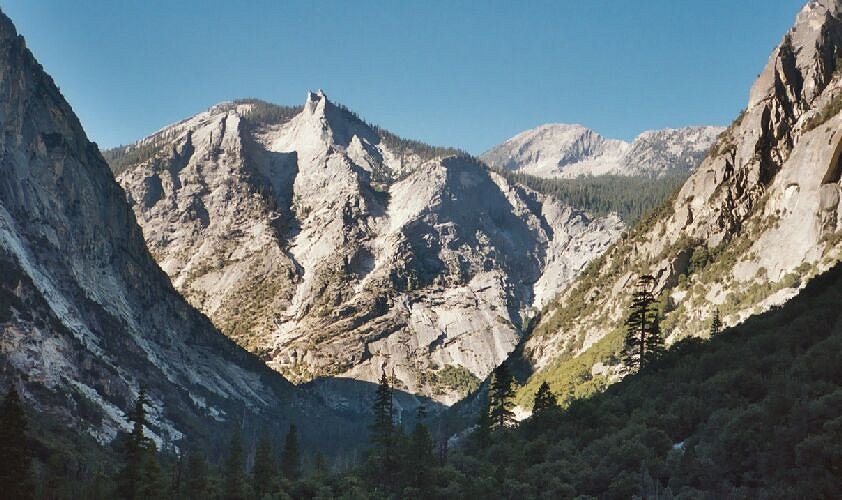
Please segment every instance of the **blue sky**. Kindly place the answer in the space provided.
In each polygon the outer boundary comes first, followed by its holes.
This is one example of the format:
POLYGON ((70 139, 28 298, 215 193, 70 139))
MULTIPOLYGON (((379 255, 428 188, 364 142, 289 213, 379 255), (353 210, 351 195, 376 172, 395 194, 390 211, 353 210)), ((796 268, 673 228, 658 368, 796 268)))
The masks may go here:
POLYGON ((90 138, 105 147, 132 142, 163 126, 201 111, 214 103, 240 97, 257 97, 283 104, 302 104, 308 89, 322 88, 332 100, 342 102, 368 120, 403 136, 439 145, 453 145, 477 154, 520 131, 548 122, 579 122, 609 137, 629 139, 645 129, 701 124, 728 124, 745 105, 749 88, 803 3, 799 0, 651 0, 531 1, 527 2, 404 0, 326 2, 234 1, 0 0, 3 11, 10 16, 38 59, 56 81, 79 116, 90 138))

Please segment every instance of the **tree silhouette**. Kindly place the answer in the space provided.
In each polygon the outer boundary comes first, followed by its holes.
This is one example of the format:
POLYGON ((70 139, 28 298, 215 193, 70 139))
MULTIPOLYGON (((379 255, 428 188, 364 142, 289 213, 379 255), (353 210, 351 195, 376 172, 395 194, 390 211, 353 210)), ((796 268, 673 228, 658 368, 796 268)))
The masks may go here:
POLYGON ((718 309, 714 309, 713 316, 711 321, 710 332, 710 337, 714 337, 720 333, 723 327, 720 317, 718 309))
POLYGON ((264 430, 259 438, 255 453, 254 464, 252 470, 252 486, 257 498, 261 498, 272 491, 272 483, 275 465, 272 455, 272 448, 268 437, 264 430))
POLYGON ((490 442, 490 436, 492 424, 490 416, 490 399, 487 399, 485 403, 480 410, 477 422, 477 426, 472 435, 472 438, 478 447, 483 448, 487 446, 490 442))
POLYGON ((0 496, 11 499, 24 499, 33 498, 32 465, 32 457, 30 448, 27 442, 28 421, 15 386, 11 386, 0 408, 0 496))
POLYGON ((134 405, 127 415, 128 420, 133 423, 132 430, 125 443, 123 451, 123 466, 118 474, 117 483, 117 493, 119 497, 129 499, 157 497, 160 493, 161 487, 161 471, 157 459, 157 449, 154 442, 144 434, 146 425, 146 408, 149 404, 145 386, 141 386, 134 405))
POLYGON ((371 426, 372 446, 370 457, 370 470, 372 478, 379 487, 388 488, 394 467, 394 451, 395 431, 393 421, 393 407, 392 390, 384 369, 375 395, 375 399, 372 407, 374 418, 371 426))
POLYGON ((556 409, 558 404, 556 396, 551 391, 548 384, 545 380, 539 387, 535 394, 533 404, 533 415, 536 417, 540 417, 548 411, 556 409))
POLYGON ((194 450, 189 452, 186 461, 186 465, 184 486, 186 498, 190 500, 205 500, 208 496, 209 492, 208 475, 208 465, 205 455, 199 451, 194 450))
POLYGON ((233 434, 229 443, 229 448, 224 467, 224 498, 227 500, 238 500, 246 498, 246 481, 244 467, 244 453, 242 444, 240 431, 238 427, 233 434))
POLYGON ((489 414, 492 428, 501 429, 513 425, 515 421, 514 414, 511 410, 513 406, 514 387, 513 386, 514 380, 504 362, 493 371, 493 379, 489 391, 489 414))
POLYGON ((301 461, 300 450, 297 435, 297 429, 294 424, 290 424, 286 435, 282 452, 280 468, 283 476, 289 480, 295 480, 300 477, 301 469, 301 461))
POLYGON ((630 369, 642 369, 660 356, 664 350, 664 341, 661 333, 653 289, 656 280, 650 275, 643 275, 639 279, 635 290, 632 295, 632 302, 629 315, 625 322, 627 330, 624 345, 623 359, 626 366, 630 369))
POLYGON ((410 437, 409 444, 408 455, 406 460, 409 474, 409 483, 419 491, 426 491, 430 486, 430 474, 434 461, 433 448, 434 444, 430 431, 423 421, 426 416, 426 409, 422 404, 417 411, 417 421, 410 437))

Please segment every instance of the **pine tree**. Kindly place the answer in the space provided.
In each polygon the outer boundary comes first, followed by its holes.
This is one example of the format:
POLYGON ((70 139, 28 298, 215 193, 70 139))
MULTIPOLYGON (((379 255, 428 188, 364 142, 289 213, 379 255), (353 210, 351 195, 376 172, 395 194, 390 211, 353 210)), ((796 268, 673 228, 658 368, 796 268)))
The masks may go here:
POLYGON ((229 444, 229 448, 225 463, 223 495, 226 500, 242 500, 246 498, 246 482, 244 468, 244 455, 239 427, 233 434, 229 444))
POLYGON ((3 497, 16 500, 33 498, 32 463, 32 454, 27 442, 28 422, 21 402, 15 387, 11 386, 0 408, 0 493, 3 497))
POLYGON ((409 479, 411 485, 421 491, 427 491, 430 481, 430 473, 434 461, 432 436, 428 428, 423 422, 426 415, 426 408, 422 405, 417 408, 417 420, 410 437, 406 465, 408 467, 409 479))
POLYGON ((261 498, 272 491, 273 487, 273 475, 275 466, 272 454, 271 444, 267 435, 264 431, 259 438, 255 453, 254 464, 252 470, 252 486, 257 498, 261 498))
POLYGON ((393 420, 393 407, 392 392, 387 375, 384 370, 379 383, 372 408, 374 417, 371 427, 372 447, 369 459, 369 467, 372 478, 380 488, 387 488, 394 470, 394 451, 395 432, 393 420))
POLYGON ((134 406, 127 415, 127 419, 132 423, 132 430, 125 443, 123 451, 123 466, 117 477, 118 496, 125 499, 152 498, 160 496, 163 487, 160 466, 157 460, 157 450, 153 441, 144 435, 144 429, 146 425, 146 407, 149 403, 145 387, 141 386, 134 406))
POLYGON ((161 467, 157 458, 155 446, 153 442, 142 456, 141 469, 141 478, 138 489, 138 494, 137 498, 148 499, 163 498, 164 486, 161 467))
POLYGON ((548 384, 545 380, 539 387, 535 394, 533 404, 533 415, 536 417, 540 417, 548 411, 555 410, 557 407, 557 398, 551 391, 548 384))
POLYGON ((327 459, 323 453, 318 451, 312 456, 312 469, 315 476, 320 477, 324 476, 330 471, 330 467, 328 463, 327 459))
POLYGON ((645 353, 646 365, 660 358, 665 353, 665 348, 664 339, 660 327, 660 319, 656 312, 653 317, 649 333, 646 337, 646 351, 645 353))
POLYGON ((205 500, 209 494, 208 467, 207 460, 202 452, 193 451, 188 453, 186 461, 186 466, 184 482, 184 488, 187 499, 194 500, 205 500))
POLYGON ((625 338, 623 358, 626 366, 631 369, 641 369, 655 360, 664 352, 664 341, 660 329, 653 289, 654 285, 654 277, 647 275, 642 275, 638 281, 636 289, 632 295, 632 302, 629 315, 626 320, 627 333, 625 338))
POLYGON ((493 378, 489 392, 489 416, 491 423, 491 427, 495 429, 502 429, 513 425, 515 421, 512 410, 513 404, 512 399, 514 395, 514 381, 504 362, 493 371, 493 378))
POLYGON ((472 436, 475 443, 481 448, 488 446, 490 439, 490 435, 492 424, 490 414, 490 400, 489 398, 480 410, 477 422, 477 427, 472 436))
POLYGON ((710 337, 713 337, 717 335, 721 332, 723 325, 721 321, 718 309, 714 309, 713 315, 710 328, 710 337))
POLYGON ((301 472, 301 457, 297 434, 297 429, 294 424, 290 424, 283 446, 280 467, 282 476, 292 481, 299 479, 301 472))
POLYGON ((393 406, 392 393, 388 378, 384 371, 381 377, 375 396, 375 400, 373 405, 374 421, 371 428, 374 445, 382 451, 387 451, 391 448, 394 431, 393 416, 393 406))

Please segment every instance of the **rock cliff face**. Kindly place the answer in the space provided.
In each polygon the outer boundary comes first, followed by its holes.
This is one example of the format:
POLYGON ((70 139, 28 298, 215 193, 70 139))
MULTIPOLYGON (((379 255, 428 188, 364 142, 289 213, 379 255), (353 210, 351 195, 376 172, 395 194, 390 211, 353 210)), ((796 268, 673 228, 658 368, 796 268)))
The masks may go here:
POLYGON ((677 172, 688 172, 697 166, 724 128, 709 126, 648 131, 641 134, 630 143, 619 140, 607 139, 595 132, 580 125, 548 124, 522 132, 483 154, 479 157, 491 166, 546 178, 571 178, 583 175, 652 175, 661 176, 677 172))
POLYGON ((7 17, 0 16, 0 251, 0 385, 16 384, 28 404, 106 442, 128 426, 123 413, 133 403, 140 385, 146 385, 152 403, 149 433, 160 443, 177 441, 185 435, 195 446, 217 429, 228 430, 242 419, 273 428, 297 420, 311 437, 315 434, 311 420, 320 417, 342 429, 341 423, 312 396, 300 391, 219 333, 205 317, 188 305, 176 291, 148 253, 143 236, 121 190, 94 143, 88 141, 74 113, 48 75, 44 73, 7 17))
POLYGON ((282 108, 254 101, 221 104, 128 147, 109 152, 153 255, 178 289, 230 337, 263 357, 267 363, 297 382, 328 374, 376 382, 384 368, 395 375, 401 388, 453 402, 504 359, 520 340, 521 328, 531 310, 552 298, 583 266, 617 238, 623 226, 616 217, 598 219, 522 187, 511 184, 469 156, 400 139, 363 122, 320 92, 309 94, 303 108, 282 108))
POLYGON ((839 261, 842 232, 839 207, 842 141, 842 78, 842 19, 839 1, 810 1, 798 15, 795 24, 775 50, 751 91, 747 108, 721 136, 711 152, 690 177, 676 197, 607 252, 550 307, 524 349, 529 360, 538 371, 533 384, 577 363, 587 363, 588 375, 604 381, 616 376, 619 368, 611 354, 618 350, 630 287, 641 273, 656 275, 664 317, 662 325, 673 340, 692 335, 706 335, 713 310, 718 309, 728 325, 793 297, 805 279, 839 261))

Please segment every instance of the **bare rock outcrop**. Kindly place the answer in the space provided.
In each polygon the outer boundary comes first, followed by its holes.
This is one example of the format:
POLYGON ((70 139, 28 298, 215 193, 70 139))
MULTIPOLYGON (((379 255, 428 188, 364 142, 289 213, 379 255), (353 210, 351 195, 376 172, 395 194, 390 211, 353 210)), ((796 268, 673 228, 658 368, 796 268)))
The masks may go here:
POLYGON ((605 138, 599 134, 580 125, 558 124, 547 124, 520 133, 482 154, 480 158, 493 167, 548 178, 574 178, 579 176, 620 175, 630 176, 637 175, 663 176, 669 174, 689 172, 696 167, 724 129, 720 127, 703 126, 656 130, 643 132, 631 142, 605 138))
POLYGON ((662 323, 672 341, 691 335, 706 335, 713 310, 718 308, 726 324, 733 324, 793 297, 805 280, 830 266, 840 259, 840 164, 842 117, 842 4, 836 0, 809 1, 772 55, 751 91, 746 109, 728 128, 674 198, 622 239, 550 306, 524 351, 539 373, 563 355, 575 357, 601 341, 603 348, 618 335, 628 302, 629 285, 643 272, 658 276, 664 317, 662 323), (565 309, 584 302, 587 306, 575 321, 565 318, 565 309))
POLYGON ((449 402, 457 398, 506 358, 520 340, 525 319, 562 289, 584 265, 618 238, 624 225, 614 216, 595 219, 587 214, 504 179, 467 155, 404 140, 371 126, 318 92, 309 93, 303 107, 278 119, 281 108, 253 101, 221 104, 118 152, 125 157, 146 147, 152 152, 121 169, 119 179, 143 229, 149 248, 178 289, 228 335, 296 382, 323 376, 339 376, 376 382, 384 368, 395 375, 401 388, 449 402))
MULTIPOLYGON (((202 446, 205 438, 241 425, 243 420, 279 434, 291 422, 298 423, 306 440, 328 450, 353 441, 341 437, 341 431, 362 428, 339 417, 316 397, 298 389, 223 336, 203 315, 187 304, 149 254, 135 216, 96 145, 86 138, 80 123, 50 77, 45 74, 8 18, 0 14, 0 305, 0 387, 16 386, 29 408, 106 443, 131 426, 125 416, 142 385, 147 388, 150 403, 147 433, 159 444, 182 446, 184 437, 194 446, 202 446), (336 426, 337 434, 326 438, 312 420, 336 426)), ((175 160, 159 178, 144 177, 138 202, 153 207, 173 182, 179 182, 176 171, 193 147, 188 139, 172 152, 175 160)), ((184 231, 197 231, 207 212, 191 198, 187 217, 196 220, 184 231)))

